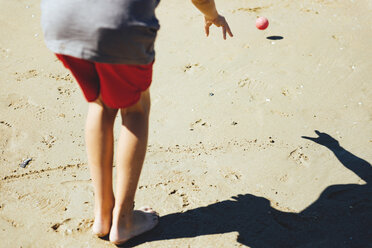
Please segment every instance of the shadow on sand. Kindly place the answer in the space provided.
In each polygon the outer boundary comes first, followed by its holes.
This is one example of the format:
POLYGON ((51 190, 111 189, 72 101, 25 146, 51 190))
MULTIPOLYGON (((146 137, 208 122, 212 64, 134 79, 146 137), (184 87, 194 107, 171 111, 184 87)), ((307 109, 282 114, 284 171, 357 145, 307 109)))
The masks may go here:
POLYGON ((372 248, 372 169, 371 164, 349 152, 339 145, 338 141, 327 134, 316 131, 319 137, 314 138, 308 137, 302 137, 311 140, 330 149, 343 165, 364 180, 367 184, 345 184, 328 186, 314 203, 299 213, 282 212, 271 207, 268 199, 249 194, 235 196, 228 200, 180 213, 171 214, 161 217, 159 226, 151 232, 136 238, 121 247, 132 247, 143 243, 152 241, 194 237, 211 234, 221 234, 235 231, 239 233, 237 241, 242 244, 254 248, 288 248, 293 247, 310 248, 342 248, 372 248))
POLYGON ((265 38, 268 38, 266 39, 273 40, 281 40, 285 38, 282 36, 269 36, 265 38))

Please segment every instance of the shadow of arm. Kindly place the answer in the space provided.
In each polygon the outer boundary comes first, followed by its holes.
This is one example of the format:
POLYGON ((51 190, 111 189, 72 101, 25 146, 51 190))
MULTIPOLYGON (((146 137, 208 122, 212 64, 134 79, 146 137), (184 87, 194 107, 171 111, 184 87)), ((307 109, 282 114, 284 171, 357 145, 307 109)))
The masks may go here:
POLYGON ((364 160, 356 156, 339 145, 339 142, 331 136, 325 133, 322 133, 316 130, 315 132, 320 136, 316 138, 303 136, 301 137, 313 141, 326 147, 332 151, 340 162, 347 168, 352 171, 356 174, 367 183, 372 183, 372 169, 371 164, 364 160))

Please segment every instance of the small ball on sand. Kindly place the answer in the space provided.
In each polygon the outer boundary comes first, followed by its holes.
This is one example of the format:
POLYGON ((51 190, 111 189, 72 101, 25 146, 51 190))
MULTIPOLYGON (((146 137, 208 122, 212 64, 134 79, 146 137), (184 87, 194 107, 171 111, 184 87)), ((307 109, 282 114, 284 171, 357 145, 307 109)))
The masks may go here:
POLYGON ((261 30, 263 30, 267 28, 269 24, 268 19, 265 17, 259 17, 258 19, 257 17, 256 23, 256 27, 261 30))

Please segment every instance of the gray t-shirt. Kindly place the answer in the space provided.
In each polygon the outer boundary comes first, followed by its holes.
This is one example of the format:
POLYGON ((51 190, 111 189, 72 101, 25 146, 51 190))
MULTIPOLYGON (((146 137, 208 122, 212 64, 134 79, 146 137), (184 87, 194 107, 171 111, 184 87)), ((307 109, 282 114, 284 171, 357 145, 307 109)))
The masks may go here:
POLYGON ((55 53, 62 54, 93 61, 105 63, 128 64, 147 64, 153 61, 155 56, 154 47, 154 43, 159 26, 158 20, 155 15, 155 9, 160 0, 42 0, 41 5, 42 15, 41 22, 47 47, 55 53))

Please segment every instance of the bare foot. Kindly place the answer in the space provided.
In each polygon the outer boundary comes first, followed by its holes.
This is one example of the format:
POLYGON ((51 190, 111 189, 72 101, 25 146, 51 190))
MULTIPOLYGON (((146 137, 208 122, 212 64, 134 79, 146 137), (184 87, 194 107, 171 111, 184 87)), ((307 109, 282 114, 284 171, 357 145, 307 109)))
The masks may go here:
POLYGON ((148 207, 144 207, 138 210, 134 210, 131 218, 127 219, 122 218, 118 223, 112 225, 110 232, 109 240, 113 243, 117 245, 122 244, 134 237, 144 233, 154 228, 158 223, 159 219, 159 215, 152 209, 148 207))
POLYGON ((93 234, 99 237, 103 237, 108 235, 110 231, 111 225, 111 221, 112 215, 111 213, 107 215, 97 214, 95 214, 95 216, 94 223, 92 228, 93 234))

